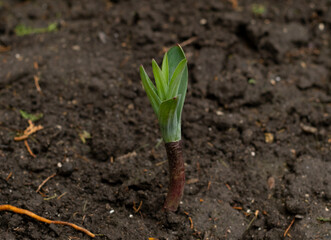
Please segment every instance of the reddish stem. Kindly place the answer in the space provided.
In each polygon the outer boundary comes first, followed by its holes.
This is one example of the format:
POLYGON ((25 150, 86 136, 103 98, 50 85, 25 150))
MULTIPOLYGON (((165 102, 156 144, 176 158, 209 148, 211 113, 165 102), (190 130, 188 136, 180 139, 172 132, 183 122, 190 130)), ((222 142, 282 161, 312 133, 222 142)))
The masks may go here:
POLYGON ((168 192, 164 205, 164 209, 168 211, 176 211, 182 197, 185 183, 185 169, 182 151, 182 141, 166 143, 165 145, 169 164, 169 171, 170 181, 169 185, 168 192))

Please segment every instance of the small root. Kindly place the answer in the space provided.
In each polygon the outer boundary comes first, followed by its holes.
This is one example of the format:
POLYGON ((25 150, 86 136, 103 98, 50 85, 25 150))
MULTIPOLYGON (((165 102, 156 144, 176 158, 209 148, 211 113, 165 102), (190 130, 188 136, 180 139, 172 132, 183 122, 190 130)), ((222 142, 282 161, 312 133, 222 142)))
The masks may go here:
POLYGON ((53 174, 45 179, 39 186, 37 190, 36 189, 37 194, 40 190, 46 183, 48 181, 52 178, 56 176, 55 172, 54 174, 53 174))
POLYGON ((24 142, 25 146, 27 149, 27 150, 32 157, 35 158, 36 158, 36 156, 32 151, 28 143, 27 139, 25 139, 24 142))
POLYGON ((69 226, 79 231, 83 232, 94 239, 95 235, 86 229, 76 225, 76 224, 71 223, 62 221, 56 221, 47 219, 37 215, 34 213, 30 211, 10 205, 0 205, 0 211, 10 211, 15 213, 20 214, 26 215, 38 221, 50 224, 54 224, 63 225, 69 226))
POLYGON ((290 229, 294 223, 295 219, 295 217, 294 217, 287 229, 286 229, 284 233, 284 236, 285 238, 288 233, 290 229))

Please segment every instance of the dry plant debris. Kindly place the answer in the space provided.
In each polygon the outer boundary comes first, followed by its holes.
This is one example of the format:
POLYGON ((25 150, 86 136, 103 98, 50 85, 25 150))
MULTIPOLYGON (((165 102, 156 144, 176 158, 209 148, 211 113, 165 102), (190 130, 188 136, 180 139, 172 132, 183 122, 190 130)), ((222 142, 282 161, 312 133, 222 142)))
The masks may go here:
POLYGON ((0 211, 9 211, 20 214, 29 216, 30 217, 38 221, 50 224, 54 224, 63 225, 69 226, 79 231, 83 232, 94 239, 95 235, 86 229, 76 225, 76 224, 71 223, 62 221, 56 221, 47 219, 37 215, 34 213, 30 211, 10 205, 0 205, 0 211))
POLYGON ((43 129, 43 125, 42 127, 41 125, 35 126, 31 120, 28 120, 29 126, 24 130, 23 135, 19 136, 14 138, 15 141, 21 141, 25 140, 32 134, 38 131, 43 129))

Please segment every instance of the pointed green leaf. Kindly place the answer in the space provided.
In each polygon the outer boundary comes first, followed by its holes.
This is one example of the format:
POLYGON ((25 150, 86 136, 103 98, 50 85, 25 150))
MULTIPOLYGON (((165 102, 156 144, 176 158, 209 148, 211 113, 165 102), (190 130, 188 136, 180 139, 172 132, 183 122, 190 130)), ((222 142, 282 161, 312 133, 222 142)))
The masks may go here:
POLYGON ((20 113, 23 118, 30 120, 33 122, 38 120, 42 118, 43 117, 43 113, 34 114, 30 114, 22 110, 20 110, 20 113))
POLYGON ((168 84, 169 84, 170 81, 169 76, 169 70, 168 55, 169 54, 165 53, 162 63, 162 70, 164 77, 168 84))
POLYGON ((157 96, 157 91, 154 85, 150 79, 149 78, 146 72, 143 67, 142 65, 140 68, 140 75, 143 85, 153 109, 157 116, 158 114, 161 101, 158 95, 157 96))
POLYGON ((173 47, 167 52, 167 54, 169 65, 169 74, 170 80, 176 68, 180 62, 181 61, 184 59, 186 59, 185 55, 182 49, 179 45, 177 45, 173 47))
POLYGON ((158 120, 159 118, 159 123, 162 135, 165 142, 172 142, 179 141, 181 137, 180 135, 180 131, 178 131, 178 126, 180 129, 180 124, 178 124, 177 117, 177 110, 178 104, 180 97, 176 97, 162 102, 160 106, 158 120))
MULTIPOLYGON (((172 77, 178 64, 184 59, 186 59, 185 55, 182 49, 179 45, 176 46, 171 48, 168 52, 169 72, 169 76, 172 77)), ((187 89, 188 79, 188 73, 187 64, 184 69, 180 83, 178 90, 178 95, 181 95, 181 97, 178 104, 177 113, 177 120, 180 124, 181 119, 181 115, 185 99, 187 89)))
POLYGON ((185 59, 183 59, 178 65, 174 72, 171 79, 168 91, 167 96, 168 99, 177 96, 178 92, 178 91, 184 70, 185 66, 186 66, 187 60, 185 59))
POLYGON ((152 63, 153 73, 154 75, 156 86, 158 93, 159 96, 161 100, 166 100, 166 94, 168 87, 168 83, 164 77, 164 76, 160 68, 154 59, 153 58, 152 63))

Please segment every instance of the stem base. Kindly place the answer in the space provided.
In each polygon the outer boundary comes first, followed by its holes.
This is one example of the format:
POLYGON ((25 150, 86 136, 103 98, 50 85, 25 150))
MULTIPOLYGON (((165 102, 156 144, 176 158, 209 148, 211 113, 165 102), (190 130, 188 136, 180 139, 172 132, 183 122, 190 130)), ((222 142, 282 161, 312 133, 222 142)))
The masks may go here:
POLYGON ((175 142, 170 142, 165 144, 169 165, 169 180, 170 180, 169 184, 168 193, 164 205, 164 210, 169 211, 176 211, 183 195, 184 188, 185 182, 185 169, 183 156, 182 151, 182 140, 175 142))

